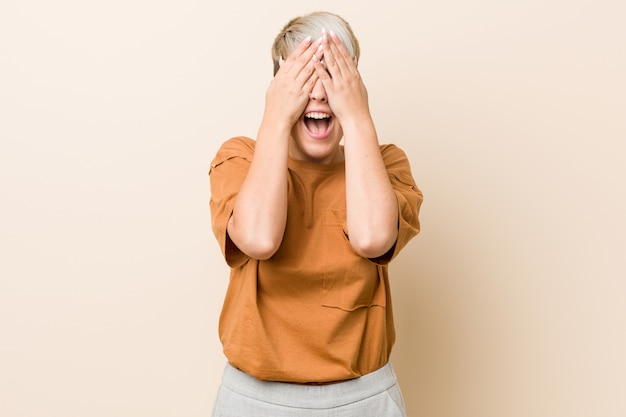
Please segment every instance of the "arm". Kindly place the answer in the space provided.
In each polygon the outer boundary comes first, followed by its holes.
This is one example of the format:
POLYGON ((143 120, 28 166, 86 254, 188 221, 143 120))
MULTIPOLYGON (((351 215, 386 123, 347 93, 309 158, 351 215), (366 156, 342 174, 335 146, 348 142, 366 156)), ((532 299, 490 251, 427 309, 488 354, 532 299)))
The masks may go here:
POLYGON ((316 63, 316 70, 326 90, 331 108, 343 129, 346 171, 346 184, 347 224, 350 242, 355 251, 363 257, 374 258, 384 255, 393 247, 398 235, 398 204, 383 161, 374 124, 369 109, 367 92, 353 59, 336 35, 332 34, 323 38, 324 56, 328 71, 320 63, 316 63))
POLYGON ((292 126, 298 120, 308 101, 309 95, 318 79, 311 60, 319 45, 306 38, 282 65, 267 89, 265 111, 257 137, 254 155, 250 168, 237 197, 227 228, 228 236, 238 248, 249 256, 256 259, 269 259, 281 245, 286 223, 287 207, 287 181, 288 145, 292 126))

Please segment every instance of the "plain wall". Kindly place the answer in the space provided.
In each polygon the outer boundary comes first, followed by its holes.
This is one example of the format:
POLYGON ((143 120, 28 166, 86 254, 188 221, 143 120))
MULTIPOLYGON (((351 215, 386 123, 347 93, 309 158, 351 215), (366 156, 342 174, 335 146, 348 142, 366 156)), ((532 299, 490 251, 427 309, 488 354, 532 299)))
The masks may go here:
POLYGON ((280 0, 239 2, 116 0, 97 2, 77 1, 3 0, 0 6, 0 253, 0 416, 13 417, 209 416, 224 362, 217 334, 217 322, 229 273, 210 230, 208 166, 220 143, 231 136, 256 134, 272 69, 269 52, 274 36, 289 18, 314 10, 331 10, 349 19, 362 45, 361 68, 381 142, 399 144, 408 154, 416 181, 423 190, 422 231, 391 267, 398 338, 393 357, 410 416, 447 417, 589 416, 618 417, 626 416, 626 247, 624 142, 626 138, 626 98, 625 8, 622 1, 535 0, 517 1, 321 1, 309 3, 280 0))

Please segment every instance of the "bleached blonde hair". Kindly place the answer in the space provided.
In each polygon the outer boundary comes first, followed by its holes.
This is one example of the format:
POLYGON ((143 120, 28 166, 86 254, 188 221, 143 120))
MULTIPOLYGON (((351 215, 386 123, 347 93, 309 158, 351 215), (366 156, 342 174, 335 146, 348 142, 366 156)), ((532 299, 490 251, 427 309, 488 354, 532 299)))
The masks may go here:
POLYGON ((287 23, 275 39, 272 48, 272 58, 274 66, 274 75, 278 72, 280 59, 285 60, 296 47, 302 41, 309 36, 315 41, 321 37, 324 30, 335 33, 343 43, 350 54, 358 62, 360 54, 360 49, 358 41, 353 32, 348 22, 341 17, 335 14, 327 12, 314 12, 309 14, 292 19, 287 23))

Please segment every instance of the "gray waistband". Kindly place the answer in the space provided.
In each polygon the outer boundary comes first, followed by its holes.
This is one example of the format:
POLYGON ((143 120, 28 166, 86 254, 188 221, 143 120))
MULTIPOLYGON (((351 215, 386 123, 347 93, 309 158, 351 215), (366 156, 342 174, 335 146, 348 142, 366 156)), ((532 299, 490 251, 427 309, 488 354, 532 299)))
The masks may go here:
POLYGON ((388 364, 373 372, 359 378, 328 385, 305 385, 277 382, 261 381, 227 364, 223 376, 222 385, 230 390, 242 395, 261 401, 278 405, 314 409, 321 409, 337 407, 362 400, 384 392, 397 383, 396 376, 390 362, 388 364))

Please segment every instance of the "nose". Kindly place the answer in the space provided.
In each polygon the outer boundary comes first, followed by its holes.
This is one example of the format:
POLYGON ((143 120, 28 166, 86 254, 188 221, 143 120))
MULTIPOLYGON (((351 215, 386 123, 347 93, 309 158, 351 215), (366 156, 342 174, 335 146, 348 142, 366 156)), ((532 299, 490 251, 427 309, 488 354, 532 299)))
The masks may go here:
POLYGON ((324 103, 327 102, 327 98, 325 89, 323 86, 322 82, 318 79, 316 82, 310 95, 310 99, 316 101, 324 103))

